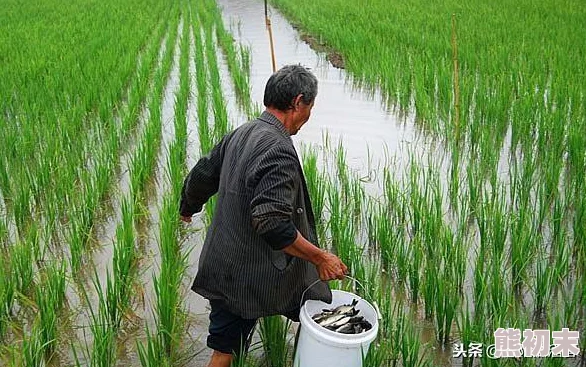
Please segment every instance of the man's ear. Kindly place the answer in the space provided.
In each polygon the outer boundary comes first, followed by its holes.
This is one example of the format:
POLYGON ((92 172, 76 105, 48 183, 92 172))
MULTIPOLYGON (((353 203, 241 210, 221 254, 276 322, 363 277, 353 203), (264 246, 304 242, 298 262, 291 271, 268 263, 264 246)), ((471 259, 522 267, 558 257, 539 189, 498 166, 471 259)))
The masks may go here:
POLYGON ((298 107, 301 102, 303 94, 298 94, 293 100, 293 106, 295 109, 298 108, 298 107))

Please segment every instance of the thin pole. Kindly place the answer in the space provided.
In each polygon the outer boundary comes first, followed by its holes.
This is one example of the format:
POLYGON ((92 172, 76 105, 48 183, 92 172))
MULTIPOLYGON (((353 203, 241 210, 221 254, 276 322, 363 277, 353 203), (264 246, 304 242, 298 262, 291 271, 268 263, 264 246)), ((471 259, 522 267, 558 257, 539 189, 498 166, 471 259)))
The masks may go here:
POLYGON ((276 72, 276 62, 274 50, 274 46, 272 32, 271 23, 268 14, 268 9, 267 0, 264 1, 265 9, 265 20, 267 28, 269 34, 270 48, 273 72, 276 72))

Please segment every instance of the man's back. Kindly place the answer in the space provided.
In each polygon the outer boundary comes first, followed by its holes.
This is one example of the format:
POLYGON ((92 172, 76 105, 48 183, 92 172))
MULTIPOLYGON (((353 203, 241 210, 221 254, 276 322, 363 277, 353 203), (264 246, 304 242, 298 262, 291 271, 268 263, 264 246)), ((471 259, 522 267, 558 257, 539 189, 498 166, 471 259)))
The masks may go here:
MULTIPOLYGON (((208 231, 200 259, 198 272, 192 289, 207 298, 220 301, 226 309, 245 318, 254 318, 291 311, 298 307, 301 294, 305 288, 319 278, 315 266, 304 260, 287 255, 281 250, 275 250, 263 239, 262 234, 271 231, 284 221, 290 220, 303 236, 317 244, 315 224, 300 164, 291 139, 285 127, 272 114, 265 112, 259 118, 240 127, 227 135, 209 155, 209 164, 204 166, 211 172, 199 174, 215 177, 203 180, 216 186, 218 198, 213 219, 208 231)), ((331 294, 326 284, 319 284, 307 293, 310 298, 321 299, 327 302, 331 301, 331 294)), ((204 204, 196 201, 197 205, 204 204)))

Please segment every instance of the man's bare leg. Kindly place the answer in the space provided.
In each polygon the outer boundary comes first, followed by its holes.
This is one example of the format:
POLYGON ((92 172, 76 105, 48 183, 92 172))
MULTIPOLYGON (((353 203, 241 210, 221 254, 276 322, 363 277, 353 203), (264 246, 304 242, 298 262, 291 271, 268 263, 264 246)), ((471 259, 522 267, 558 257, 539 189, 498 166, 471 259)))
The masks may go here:
POLYGON ((228 354, 217 351, 214 351, 210 360, 208 367, 230 367, 233 358, 233 354, 228 354))

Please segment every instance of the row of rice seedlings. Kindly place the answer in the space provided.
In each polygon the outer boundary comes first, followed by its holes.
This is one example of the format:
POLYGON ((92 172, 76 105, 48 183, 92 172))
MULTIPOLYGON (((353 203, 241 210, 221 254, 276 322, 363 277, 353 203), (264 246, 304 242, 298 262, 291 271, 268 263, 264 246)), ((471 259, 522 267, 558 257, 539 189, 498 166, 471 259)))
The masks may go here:
POLYGON ((216 42, 212 28, 212 23, 207 28, 205 23, 203 23, 205 32, 205 46, 207 66, 209 72, 211 89, 212 107, 214 117, 213 130, 214 142, 218 142, 229 130, 227 109, 225 100, 223 95, 222 86, 218 64, 216 42))
POLYGON ((204 39, 202 34, 203 30, 201 23, 201 17, 191 2, 192 18, 192 31, 194 39, 194 45, 196 82, 197 92, 197 109, 198 135, 200 143, 200 154, 203 155, 210 151, 213 146, 209 123, 208 81, 206 63, 207 65, 206 56, 204 50, 204 39))
POLYGON ((154 277, 154 284, 156 296, 156 303, 154 312, 157 323, 157 332, 153 334, 147 334, 147 346, 138 345, 139 354, 142 366, 152 366, 161 364, 172 365, 180 358, 179 351, 183 331, 182 326, 185 322, 185 312, 183 308, 181 287, 183 275, 185 271, 187 254, 182 254, 179 245, 179 224, 175 214, 179 211, 179 202, 181 186, 184 170, 184 145, 176 141, 171 145, 168 167, 168 175, 171 181, 171 191, 165 195, 160 213, 159 243, 161 256, 160 271, 159 275, 154 277))
POLYGON ((170 191, 164 194, 159 216, 161 219, 159 227, 159 246, 161 257, 159 274, 153 278, 156 297, 156 303, 153 311, 156 321, 157 331, 153 334, 147 330, 147 337, 146 346, 139 343, 137 346, 141 365, 146 366, 174 365, 181 359, 180 350, 185 314, 182 298, 181 283, 186 266, 186 255, 182 254, 179 245, 179 224, 177 216, 185 167, 185 153, 187 134, 186 115, 189 92, 189 65, 191 22, 188 4, 183 1, 181 8, 183 16, 183 26, 180 44, 180 57, 179 64, 180 78, 179 82, 180 88, 176 95, 175 112, 175 138, 170 147, 166 171, 170 186, 170 191))
MULTIPOLYGON (((154 78, 153 91, 149 105, 150 116, 146 127, 144 136, 135 153, 131 160, 130 177, 132 197, 135 202, 139 201, 148 181, 156 165, 156 159, 162 131, 162 119, 161 115, 163 95, 164 88, 173 62, 173 52, 177 37, 179 15, 172 14, 171 19, 170 30, 167 38, 165 52, 161 62, 161 65, 154 78)), ((178 13, 178 7, 174 10, 178 13)))
MULTIPOLYGON (((191 13, 188 6, 183 6, 183 25, 180 46, 179 73, 179 89, 176 95, 175 112, 174 127, 175 125, 175 138, 178 145, 183 148, 180 150, 185 154, 187 142, 187 107, 189 98, 190 90, 189 61, 190 63, 190 38, 192 33, 191 29, 191 13)), ((185 161, 185 155, 180 160, 185 161)))
MULTIPOLYGON (((96 208, 96 203, 100 201, 105 191, 108 181, 107 177, 111 167, 106 164, 99 164, 94 166, 102 167, 102 170, 95 169, 97 178, 94 182, 95 184, 91 182, 85 188, 84 194, 89 194, 83 198, 88 198, 88 200, 80 200, 85 205, 81 213, 85 213, 85 216, 82 214, 82 220, 76 223, 82 222, 83 224, 73 227, 77 236, 87 231, 87 228, 91 227, 91 223, 93 220, 92 216, 96 208)), ((76 268, 79 266, 79 262, 74 261, 71 267, 76 268)), ((86 241, 77 237, 77 241, 73 241, 78 244, 86 241)), ((75 246, 72 252, 74 259, 79 257, 75 255, 75 246)), ((109 152, 114 154, 117 149, 110 149, 109 152)), ((107 148, 111 147, 116 145, 108 145, 107 148)), ((108 156, 108 154, 104 154, 104 156, 108 156)), ((110 158, 113 154, 109 154, 110 158)), ((81 246, 77 246, 77 248, 81 248, 81 246)), ((46 328, 42 331, 45 332, 46 328)), ((145 63, 144 65, 149 65, 145 63)))
POLYGON ((250 50, 246 47, 242 45, 238 45, 237 51, 233 37, 225 28, 220 11, 215 1, 211 0, 206 0, 202 4, 209 16, 213 21, 216 37, 225 57, 232 81, 235 88, 238 104, 249 118, 255 117, 252 105, 253 105, 250 94, 250 50))
MULTIPOLYGON (((112 273, 106 273, 107 282, 105 291, 107 312, 110 327, 116 336, 121 328, 124 316, 128 314, 131 308, 133 285, 135 279, 138 256, 136 252, 136 230, 134 226, 138 217, 137 208, 140 198, 140 192, 132 191, 129 197, 125 197, 120 201, 121 209, 121 220, 116 229, 116 237, 114 243, 112 273)), ((135 97, 128 106, 121 125, 122 130, 134 125, 138 118, 138 110, 146 98, 146 90, 150 83, 150 76, 155 73, 155 62, 166 26, 162 23, 155 34, 155 42, 151 44, 147 55, 148 59, 142 64, 137 74, 137 81, 141 83, 136 85, 136 89, 141 92, 128 91, 130 95, 135 97)), ((131 161, 130 172, 144 171, 135 165, 148 164, 148 155, 139 147, 134 156, 147 157, 145 160, 135 159, 131 161)), ((156 140, 156 130, 157 122, 148 125, 144 138, 156 140)), ((154 77, 162 75, 159 67, 154 77)), ((156 95, 151 95, 151 101, 157 98, 156 95)), ((167 57, 168 53, 163 52, 162 58, 167 57)), ((169 6, 167 16, 172 12, 169 6)))

